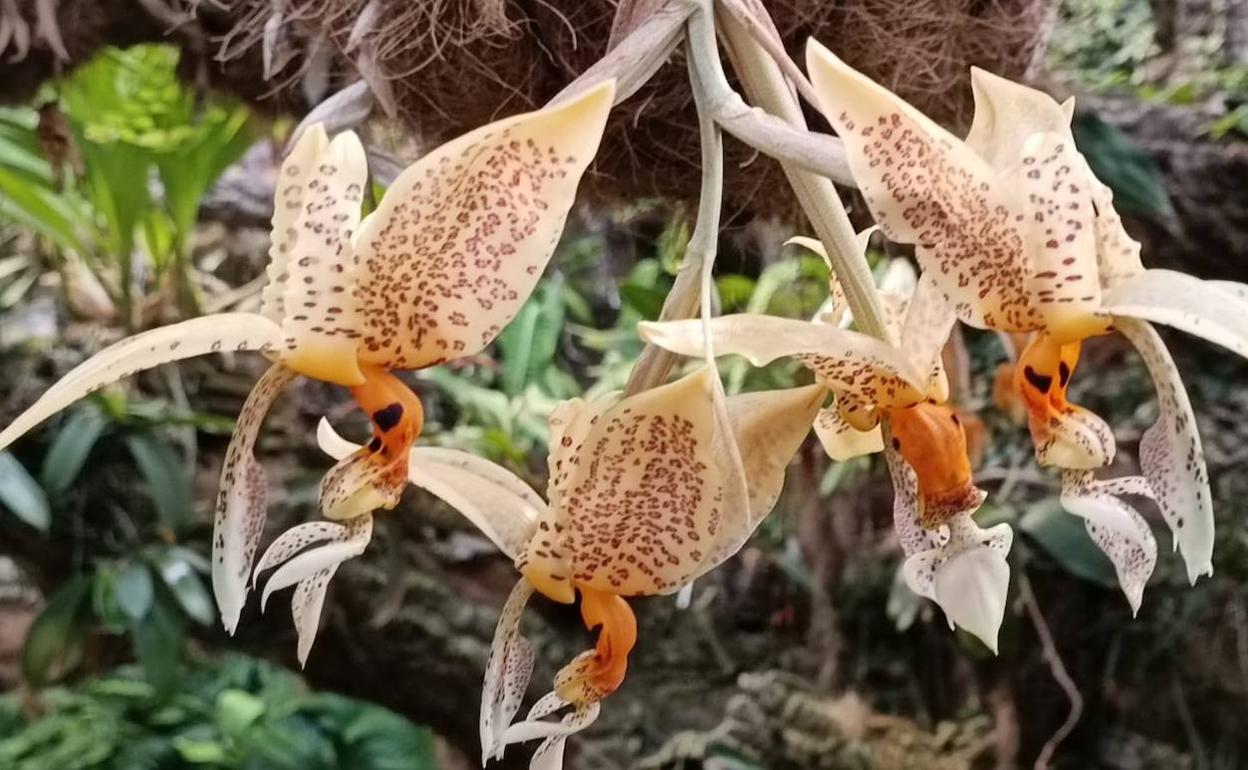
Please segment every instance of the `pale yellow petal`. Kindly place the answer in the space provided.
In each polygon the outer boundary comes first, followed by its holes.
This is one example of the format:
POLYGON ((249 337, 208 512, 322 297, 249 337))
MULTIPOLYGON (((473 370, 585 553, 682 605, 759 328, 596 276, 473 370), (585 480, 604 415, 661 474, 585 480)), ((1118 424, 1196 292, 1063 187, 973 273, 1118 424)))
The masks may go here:
POLYGON ((1248 357, 1248 314, 1244 303, 1219 286, 1177 271, 1150 269, 1123 282, 1106 296, 1104 303, 1106 312, 1168 325, 1225 347, 1239 355, 1248 357))
POLYGON ((828 456, 834 461, 841 462, 863 455, 879 452, 884 448, 881 429, 878 425, 869 430, 859 431, 843 419, 837 407, 830 407, 819 411, 814 424, 815 432, 828 456))
POLYGON ((316 164, 330 142, 322 124, 314 124, 304 131, 282 164, 276 182, 268 265, 266 269, 268 281, 262 292, 261 313, 279 324, 283 321, 290 255, 299 233, 296 224, 303 211, 304 199, 307 194, 307 183, 314 173, 316 164))
POLYGON ((713 448, 718 475, 725 493, 722 507, 721 527, 710 555, 697 571, 701 575, 737 553, 773 508, 782 490, 787 468, 809 432, 814 419, 828 392, 821 384, 804 387, 739 394, 726 398, 726 424, 717 420, 713 448), (742 485, 734 483, 734 477, 744 480, 744 498, 737 491, 742 485), (736 448, 727 446, 728 439, 736 448))
POLYGON ((0 450, 4 448, 46 419, 87 395, 117 381, 162 364, 215 352, 268 351, 277 347, 281 340, 281 329, 264 316, 250 313, 229 313, 201 317, 144 332, 110 345, 76 367, 46 390, 35 402, 0 433, 0 450))
POLYGON ((980 327, 1015 330, 1035 329, 1041 322, 1026 288, 1028 272, 1021 228, 1018 191, 1000 183, 993 168, 966 145, 887 90, 853 69, 812 39, 807 50, 807 66, 823 112, 844 141, 852 173, 883 233, 893 241, 915 244, 919 264, 941 284, 962 320, 980 327))
POLYGON ((942 353, 956 322, 956 315, 944 292, 934 280, 925 274, 918 282, 907 308, 903 327, 900 333, 902 351, 905 356, 917 369, 928 373, 927 395, 941 403, 947 402, 949 395, 949 386, 942 360, 942 353))
POLYGON ((402 370, 424 367, 480 351, 509 322, 532 291, 557 244, 581 177, 596 153, 614 93, 610 81, 556 107, 512 117, 474 130, 436 149, 399 175, 361 230, 355 244, 361 272, 355 295, 363 314, 361 355, 364 361, 402 370))
POLYGON ((972 126, 964 142, 995 169, 1002 171, 1016 164, 1029 137, 1036 133, 1054 133, 1069 139, 1072 101, 1065 105, 1060 104, 1046 93, 998 76, 978 67, 971 67, 971 78, 975 109, 972 126))
POLYGON ((574 582, 622 596, 673 593, 681 588, 710 554, 722 523, 721 489, 712 448, 714 424, 712 393, 714 370, 704 367, 676 381, 623 399, 598 415, 585 439, 561 502, 567 513, 563 543, 541 542, 547 533, 539 533, 522 561, 521 570, 528 577, 527 562, 551 557, 551 545, 569 550, 574 582))
MULTIPOLYGON (((782 357, 792 356, 814 371, 820 381, 838 392, 853 392, 874 405, 922 401, 927 377, 896 348, 878 339, 856 332, 826 325, 757 314, 738 314, 711 319, 709 324, 715 353, 744 355, 753 365, 761 366, 782 357)), ((703 351, 703 322, 695 320, 639 324, 639 332, 643 339, 667 350, 688 356, 700 356, 703 351)))
POLYGON ((367 165, 362 144, 353 132, 338 133, 313 162, 312 169, 299 176, 303 186, 298 214, 290 227, 295 233, 283 232, 281 245, 286 247, 286 280, 282 300, 286 338, 282 358, 286 365, 309 377, 344 385, 359 385, 365 380, 356 363, 360 322, 358 302, 351 290, 360 276, 350 242, 359 222, 364 186, 367 181, 367 165))

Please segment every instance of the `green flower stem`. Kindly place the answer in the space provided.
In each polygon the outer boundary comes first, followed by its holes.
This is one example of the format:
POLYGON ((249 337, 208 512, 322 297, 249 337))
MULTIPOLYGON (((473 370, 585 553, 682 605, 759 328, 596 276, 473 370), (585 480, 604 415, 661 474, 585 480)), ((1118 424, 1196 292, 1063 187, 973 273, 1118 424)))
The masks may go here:
MULTIPOLYGON (((796 163, 778 158, 802 207, 827 251, 837 276, 846 291, 848 303, 860 331, 887 340, 873 277, 865 257, 859 250, 852 225, 843 204, 830 180, 799 167, 796 163)), ((755 103, 800 130, 806 129, 801 108, 780 69, 763 48, 729 12, 716 16, 727 45, 729 54, 746 93, 755 103)), ((697 24, 709 24, 709 11, 705 9, 690 20, 691 30, 697 24)))

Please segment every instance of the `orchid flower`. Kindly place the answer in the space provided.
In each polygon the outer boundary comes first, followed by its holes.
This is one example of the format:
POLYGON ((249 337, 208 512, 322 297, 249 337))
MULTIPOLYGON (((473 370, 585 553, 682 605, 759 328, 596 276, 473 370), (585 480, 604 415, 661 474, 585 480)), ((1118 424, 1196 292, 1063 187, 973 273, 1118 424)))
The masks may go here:
POLYGON ((1044 93, 973 68, 971 74, 977 110, 966 140, 959 140, 892 93, 857 72, 813 40, 808 49, 808 69, 825 114, 844 141, 855 178, 882 232, 893 241, 914 244, 918 261, 967 324, 1005 332, 1035 332, 1031 343, 1019 358, 1013 384, 1026 406, 1038 463, 1063 470, 1063 505, 1084 520, 1091 536, 1113 562, 1125 594, 1136 612, 1156 557, 1156 543, 1145 520, 1121 496, 1145 496, 1155 500, 1185 560, 1190 582, 1212 571, 1213 519, 1208 478, 1194 416, 1176 367, 1151 323, 1167 324, 1248 356, 1248 285, 1202 280, 1181 273, 1142 267, 1139 244, 1128 236, 1114 208, 1111 191, 1095 177, 1070 134, 1073 101, 1060 104, 1044 93), (1113 461, 1116 449, 1112 430, 1101 418, 1065 398, 1084 338, 1120 331, 1140 353, 1158 393, 1159 417, 1140 442, 1141 476, 1103 480, 1092 473, 1113 461))
MULTIPOLYGON (((1010 576, 1006 559, 1013 533, 1004 523, 983 531, 971 519, 986 497, 973 483, 964 428, 948 401, 948 384, 939 356, 956 319, 936 285, 897 260, 885 275, 880 296, 887 341, 844 328, 848 321, 844 293, 834 273, 830 276, 829 301, 811 322, 750 313, 721 316, 706 324, 716 354, 740 354, 758 367, 784 356, 795 358, 814 373, 815 379, 836 395, 836 405, 817 412, 814 428, 830 457, 838 461, 884 449, 895 486, 894 524, 906 559, 902 572, 911 589, 942 606, 950 623, 967 629, 995 651, 1010 576)), ((701 355, 706 341, 700 320, 641 324, 641 337, 665 349, 687 356, 701 355)), ((793 241, 829 259, 820 242, 799 237, 793 241)), ((859 234, 859 247, 865 251, 870 233, 859 234)))
MULTIPOLYGON (((624 398, 613 392, 588 403, 578 398, 561 403, 550 418, 548 504, 507 470, 466 454, 443 449, 415 448, 410 455, 411 481, 456 507, 514 561, 522 576, 506 603, 496 631, 485 678, 480 727, 484 761, 501 757, 507 745, 542 738, 531 768, 561 768, 565 738, 595 721, 602 700, 618 688, 625 677, 629 654, 637 641, 637 624, 626 598, 672 594, 737 552, 778 499, 787 465, 805 437, 826 393, 821 385, 724 397, 714 367, 706 365, 674 382, 624 398), (522 613, 535 590, 558 603, 571 604, 580 596, 580 612, 587 630, 599 630, 595 647, 577 656, 556 675, 552 691, 534 704, 524 720, 512 724, 527 689, 535 653, 519 629, 522 613)), ((334 457, 345 457, 358 450, 322 423, 321 446, 334 457)))
POLYGON ((268 277, 260 312, 210 315, 135 335, 101 351, 61 379, 0 435, 0 449, 75 400, 124 377, 167 362, 218 351, 259 351, 274 362, 245 401, 227 452, 216 509, 212 571, 213 585, 226 629, 233 633, 248 592, 248 578, 266 517, 267 481, 253 454, 259 428, 271 405, 297 374, 345 386, 373 424, 373 441, 340 460, 321 481, 320 505, 328 521, 300 525, 278 539, 260 561, 259 569, 278 566, 265 592, 296 584, 293 605, 302 661, 312 643, 327 582, 339 563, 363 550, 371 534, 371 510, 395 507, 408 479, 408 450, 422 428, 422 407, 416 396, 393 372, 427 367, 477 352, 489 344, 527 298, 554 251, 582 175, 596 153, 615 91, 608 82, 556 107, 511 117, 472 131, 432 151, 400 174, 370 217, 359 220, 368 167, 356 134, 344 131, 331 140, 318 124, 304 131, 281 168, 276 193, 268 277))

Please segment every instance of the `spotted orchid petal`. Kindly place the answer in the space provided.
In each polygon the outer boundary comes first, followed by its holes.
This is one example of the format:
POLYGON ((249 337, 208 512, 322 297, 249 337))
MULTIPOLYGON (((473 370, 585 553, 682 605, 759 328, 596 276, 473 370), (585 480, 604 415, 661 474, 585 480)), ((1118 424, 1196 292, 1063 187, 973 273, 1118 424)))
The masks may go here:
MULTIPOLYGON (((417 447, 410 450, 407 470, 411 484, 428 491, 460 512, 504 553, 514 560, 522 552, 531 537, 538 518, 547 507, 540 497, 518 477, 498 465, 465 452, 449 449, 429 447, 417 447)), ((320 448, 331 456, 341 460, 359 450, 359 446, 340 437, 323 418, 318 427, 317 437, 320 448)))
POLYGON ((703 574, 737 553, 773 508, 781 493, 788 465, 809 432, 813 420, 826 396, 826 390, 819 384, 804 387, 739 394, 726 399, 726 423, 717 419, 713 444, 718 476, 724 489, 719 530, 709 555, 696 572, 703 574), (744 493, 733 490, 733 479, 738 490, 744 486, 744 493))
POLYGON ((1012 544, 1013 532, 1007 524, 999 524, 985 530, 976 525, 971 516, 984 499, 981 494, 973 506, 950 518, 947 524, 931 530, 921 526, 917 476, 895 448, 885 447, 885 453, 894 487, 894 526, 905 557, 901 573, 912 591, 935 602, 942 607, 951 626, 961 627, 978 638, 996 653, 999 629, 1004 615, 1010 570, 1005 559, 1012 544))
POLYGON ((1089 471, 1068 471, 1063 474, 1061 504, 1068 512, 1084 519, 1087 531, 1098 548, 1108 556, 1115 568, 1121 588, 1135 614, 1139 610, 1145 586, 1155 567, 1157 547, 1155 539, 1147 523, 1136 509, 1121 499, 1122 495, 1152 496, 1151 485, 1143 477, 1129 477, 1105 480, 1096 480, 1089 471))
POLYGON ((1117 317, 1127 317, 1167 325, 1225 347, 1239 355, 1248 357, 1248 305, 1234 296, 1224 284, 1210 283, 1180 272, 1161 269, 1149 269, 1121 283, 1105 297, 1104 309, 1117 317))
POLYGON ((1140 441, 1139 462, 1150 491, 1174 537, 1174 546, 1183 554, 1190 583, 1194 584, 1201 574, 1212 574, 1212 555, 1214 543, 1214 522, 1211 493, 1202 445, 1192 407, 1174 362, 1157 332, 1146 322, 1119 317, 1116 323, 1118 330, 1132 342, 1144 361, 1157 393, 1159 412, 1156 422, 1146 430, 1140 441))
POLYGON ((571 602, 571 582, 616 595, 672 594, 688 581, 710 553, 721 525, 723 499, 712 448, 714 414, 712 401, 714 370, 705 366, 675 382, 639 393, 611 404, 595 416, 575 456, 558 509, 551 512, 549 528, 540 528, 516 566, 544 595, 571 602))
POLYGON ((257 382, 248 396, 237 419, 224 461, 216 504, 212 552, 212 584, 224 627, 228 633, 233 634, 248 594, 248 578, 267 516, 268 491, 266 474, 254 456, 254 448, 261 425, 273 403, 295 377, 294 371, 279 363, 271 366, 257 382))
POLYGON ((510 725, 503 737, 503 745, 544 738, 530 761, 529 770, 561 770, 563 766, 564 749, 568 737, 589 727, 598 717, 602 705, 597 701, 581 705, 567 704, 554 693, 550 693, 546 698, 536 703, 524 721, 510 725), (559 710, 571 706, 570 710, 557 722, 543 719, 559 710))
POLYGON ((273 222, 274 235, 269 269, 271 274, 266 309, 274 313, 279 303, 276 287, 281 286, 282 325, 286 335, 282 359, 290 367, 309 377, 348 386, 361 385, 365 378, 359 368, 357 352, 362 309, 353 288, 362 277, 351 239, 359 224, 361 203, 368 173, 365 153, 357 136, 351 130, 340 133, 329 141, 319 123, 306 130, 280 170, 273 222))
POLYGON ((968 144, 960 141, 892 93, 860 74, 812 39, 807 51, 808 70, 826 116, 846 143, 852 172, 884 234, 892 240, 915 244, 919 264, 940 283, 961 319, 978 327, 1020 332, 1044 327, 1063 337, 1077 338, 1104 324, 1095 316, 1099 301, 1091 180, 1069 134, 1069 113, 1046 95, 1015 85, 1008 89, 985 73, 977 78, 977 109, 983 112, 968 144), (1025 126, 1009 125, 1021 116, 1034 122, 1025 126))
POLYGON ((1205 283, 1218 289, 1234 297, 1244 303, 1248 304, 1248 284, 1226 280, 1207 280, 1205 283))
POLYGON ((280 564, 266 582, 261 601, 263 611, 272 592, 294 585, 295 590, 292 596, 292 613, 298 639, 298 660, 304 665, 316 637, 328 584, 342 563, 363 553, 371 539, 373 527, 373 515, 365 514, 341 524, 333 522, 315 522, 296 526, 279 537, 260 559, 257 571, 280 564))
POLYGON ((956 314, 952 305, 935 280, 927 274, 918 279, 907 304, 904 324, 899 334, 903 355, 917 367, 928 373, 926 394, 942 404, 949 399, 949 384, 942 360, 942 353, 956 322, 956 314))
POLYGON ((1048 94, 1001 77, 977 67, 971 67, 971 79, 975 108, 972 124, 964 143, 998 171, 1004 171, 1015 165, 1031 135, 1038 132, 1069 136, 1074 104, 1072 99, 1060 105, 1048 94))
POLYGON ((470 132, 438 148, 398 175, 377 209, 360 228, 354 244, 360 273, 353 295, 361 313, 360 354, 363 361, 401 370, 423 367, 479 351, 495 337, 527 299, 554 251, 581 177, 595 155, 614 96, 614 85, 609 81, 559 105, 495 122, 470 132))
POLYGON ((277 347, 281 339, 280 328, 263 316, 250 313, 228 313, 206 316, 137 334, 112 344, 77 366, 54 384, 37 400, 0 433, 0 449, 5 448, 37 425, 74 402, 112 383, 162 364, 215 352, 268 351, 277 347))
POLYGON ((490 758, 501 759, 505 748, 503 734, 518 711, 531 679, 534 662, 533 647, 521 633, 520 624, 523 612, 534 591, 532 584, 522 578, 513 589, 506 602, 496 628, 485 673, 479 726, 483 767, 490 758))
MULTIPOLYGON (((924 374, 895 347, 881 340, 856 332, 825 325, 759 314, 736 314, 711 319, 708 325, 716 355, 744 355, 754 366, 762 366, 782 357, 793 357, 814 371, 818 380, 839 393, 852 393, 873 404, 911 403, 923 399, 924 374)), ((639 333, 643 339, 669 351, 688 356, 701 356, 703 351, 703 321, 694 320, 639 324, 639 333)))

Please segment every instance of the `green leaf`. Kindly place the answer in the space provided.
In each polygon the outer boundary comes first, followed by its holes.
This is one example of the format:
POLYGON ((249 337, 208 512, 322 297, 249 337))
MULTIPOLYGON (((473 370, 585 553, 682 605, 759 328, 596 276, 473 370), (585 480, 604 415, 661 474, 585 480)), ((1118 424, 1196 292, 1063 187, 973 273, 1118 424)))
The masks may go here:
POLYGON ((92 582, 92 596, 91 607, 96 617, 108 633, 121 634, 125 632, 129 621, 117 602, 116 587, 118 572, 113 565, 103 564, 96 569, 92 582))
POLYGON ((174 534, 180 533, 192 518, 191 494, 189 483, 176 453, 147 434, 133 433, 126 436, 125 442, 147 483, 148 491, 154 502, 161 521, 174 534))
POLYGON ((131 624, 131 633, 136 653, 147 680, 155 689, 160 696, 170 694, 178 681, 185 629, 180 615, 169 603, 158 596, 145 616, 131 624))
POLYGON ((755 281, 747 276, 736 274, 728 274, 717 277, 716 283, 721 299, 722 310, 724 314, 743 311, 746 306, 756 287, 755 281))
POLYGON ((40 688, 72 671, 82 661, 88 627, 92 577, 78 576, 69 581, 56 592, 32 625, 28 633, 22 655, 22 668, 25 679, 31 687, 40 688))
POLYGON ((1088 534, 1082 519, 1066 512, 1056 497, 1033 504, 1019 521, 1019 528, 1033 539, 1059 566, 1072 575, 1104 587, 1114 588, 1119 585, 1112 563, 1096 546, 1088 534))
POLYGON ((20 463, 9 452, 0 452, 0 502, 25 523, 45 533, 50 525, 50 507, 44 491, 20 463))
POLYGON ((1119 213, 1142 215, 1154 218, 1168 218, 1174 215, 1173 207, 1166 190, 1164 180, 1152 156, 1134 143, 1128 136, 1093 113, 1082 111, 1077 113, 1072 123, 1072 132, 1079 150, 1085 155, 1094 175, 1113 190, 1114 204, 1119 213))
POLYGON ((154 591, 151 572, 147 565, 141 562, 136 562, 131 564, 119 574, 114 585, 115 600, 122 613, 131 621, 137 621, 143 618, 152 606, 154 591))
POLYGON ((66 493, 80 474, 88 456, 107 425, 107 419, 98 409, 88 404, 73 413, 62 425, 45 457, 40 477, 41 484, 50 497, 56 498, 66 493))
POLYGON ((665 292, 656 288, 626 283, 620 285, 619 291, 621 298, 627 305, 641 315, 643 319, 653 321, 658 319, 666 296, 665 292))
POLYGON ((530 383, 541 382, 543 371, 552 366, 564 324, 565 307, 561 280, 551 279, 542 282, 511 323, 498 338, 503 367, 503 389, 508 396, 516 396, 522 393, 530 383))
POLYGON ((239 740, 252 725, 263 716, 267 708, 263 700, 247 692, 236 689, 226 689, 218 696, 216 704, 216 720, 223 733, 233 740, 239 740))
POLYGON ((196 560, 201 557, 184 549, 171 548, 163 549, 155 555, 154 560, 162 580, 187 616, 204 626, 211 626, 216 620, 217 616, 215 604, 209 594, 199 573, 196 569, 196 560))

